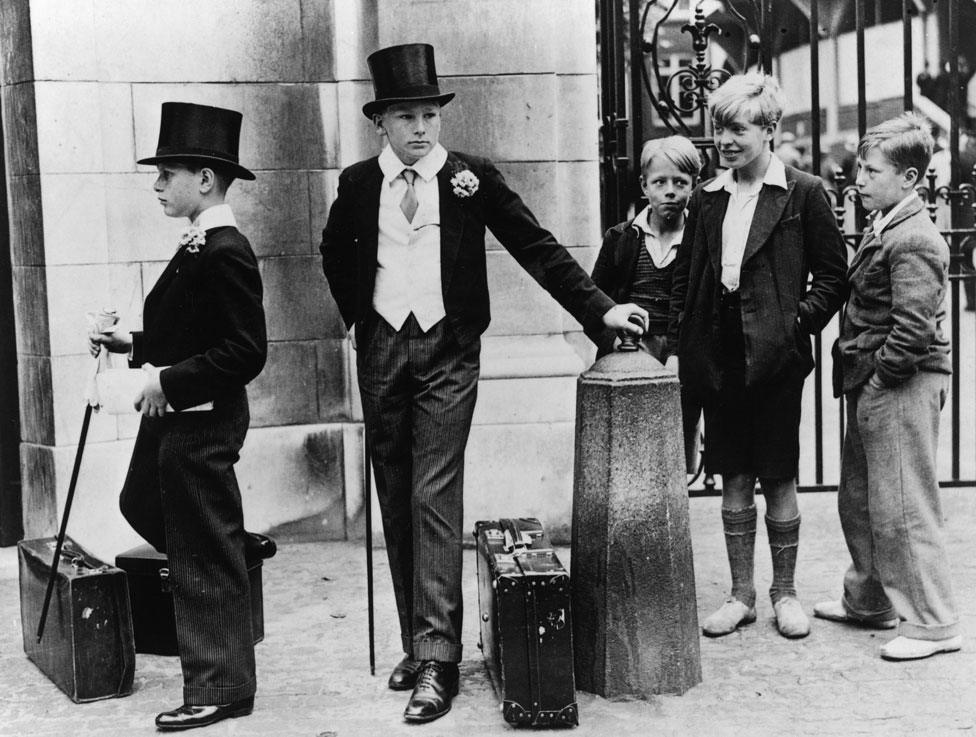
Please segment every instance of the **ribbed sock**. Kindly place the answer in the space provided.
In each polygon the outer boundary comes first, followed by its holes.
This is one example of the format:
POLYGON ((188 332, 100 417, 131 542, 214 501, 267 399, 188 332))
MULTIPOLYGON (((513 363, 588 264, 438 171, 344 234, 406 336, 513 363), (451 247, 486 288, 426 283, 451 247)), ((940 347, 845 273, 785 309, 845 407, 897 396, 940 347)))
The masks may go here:
POLYGON ((773 604, 785 596, 796 596, 796 590, 794 580, 798 546, 799 530, 801 519, 800 515, 788 520, 775 520, 766 515, 765 519, 772 559, 773 581, 769 592, 773 604))
POLYGON ((757 514, 755 504, 745 508, 733 510, 722 508, 721 512, 732 581, 732 597, 752 608, 755 604, 754 567, 754 556, 757 514))

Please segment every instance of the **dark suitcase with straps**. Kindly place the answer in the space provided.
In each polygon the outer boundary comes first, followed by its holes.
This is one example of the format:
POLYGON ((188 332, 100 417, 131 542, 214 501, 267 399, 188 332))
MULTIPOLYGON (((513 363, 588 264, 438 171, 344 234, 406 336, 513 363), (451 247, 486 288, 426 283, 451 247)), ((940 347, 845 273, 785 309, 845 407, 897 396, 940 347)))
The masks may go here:
POLYGON ((512 725, 539 727, 578 725, 578 708, 575 698, 569 575, 556 556, 540 522, 532 517, 476 522, 475 529, 481 636, 480 643, 492 682, 501 699, 504 719, 512 725))
POLYGON ((41 671, 76 703, 131 694, 133 685, 135 653, 126 577, 124 572, 93 557, 69 538, 65 539, 60 556, 52 595, 42 638, 38 642, 37 631, 56 544, 56 537, 20 541, 18 545, 20 598, 24 651, 41 671))
MULTIPOLYGON (((173 600, 168 581, 168 557, 147 543, 116 555, 116 566, 127 573, 134 631, 136 653, 166 655, 178 655, 178 650, 173 600)), ((262 559, 247 561, 250 589, 252 625, 255 644, 264 639, 263 595, 262 584, 262 559)))

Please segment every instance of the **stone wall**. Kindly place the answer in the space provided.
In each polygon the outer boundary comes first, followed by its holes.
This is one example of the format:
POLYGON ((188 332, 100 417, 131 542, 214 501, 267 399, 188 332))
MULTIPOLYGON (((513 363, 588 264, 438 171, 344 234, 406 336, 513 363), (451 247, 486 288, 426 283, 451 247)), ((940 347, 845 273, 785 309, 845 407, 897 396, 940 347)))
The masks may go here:
MULTIPOLYGON (((139 328, 142 299, 170 257, 184 223, 163 217, 151 188, 155 170, 133 163, 155 150, 160 102, 176 100, 213 104, 243 111, 241 161, 258 174, 256 182, 235 182, 228 197, 261 262, 270 343, 268 367, 250 387, 252 427, 238 467, 248 526, 303 538, 341 538, 361 534, 361 425, 351 348, 321 273, 318 243, 341 168, 378 151, 376 138, 359 108, 372 95, 364 58, 375 47, 414 41, 434 43, 442 87, 458 94, 444 112, 444 145, 491 156, 543 222, 589 267, 598 241, 597 99, 594 6, 584 0, 296 0, 196 3, 185 0, 6 0, 0 3, 2 106, 5 121, 22 421, 25 531, 28 537, 52 533, 67 485, 84 407, 83 388, 92 363, 85 350, 85 312, 113 305, 129 327, 139 328)), ((488 252, 494 319, 485 342, 481 394, 468 456, 467 518, 531 513, 565 526, 570 508, 575 378, 590 355, 575 323, 493 242, 488 252)), ((106 556, 136 539, 117 512, 117 500, 138 418, 101 416, 93 419, 70 532, 106 556)))

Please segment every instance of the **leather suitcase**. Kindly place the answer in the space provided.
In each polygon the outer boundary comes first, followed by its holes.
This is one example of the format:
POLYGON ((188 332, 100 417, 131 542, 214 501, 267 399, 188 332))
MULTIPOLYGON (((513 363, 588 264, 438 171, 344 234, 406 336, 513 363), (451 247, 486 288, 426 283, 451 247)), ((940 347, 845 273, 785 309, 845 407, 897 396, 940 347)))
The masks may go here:
POLYGON ((481 636, 480 644, 495 691, 501 699, 504 718, 511 725, 539 727, 572 726, 578 724, 578 708, 575 697, 569 574, 559 561, 539 521, 530 517, 476 522, 475 529, 481 636))
MULTIPOLYGON (((135 651, 139 653, 165 655, 178 655, 178 650, 172 594, 168 582, 168 557, 150 545, 146 544, 116 555, 116 566, 127 573, 135 642, 135 651)), ((251 596, 252 625, 255 643, 263 641, 264 633, 262 574, 262 560, 247 561, 251 596)))
POLYGON ((18 542, 20 595, 23 641, 25 653, 49 679, 77 703, 131 694, 133 685, 135 655, 126 577, 124 572, 91 556, 68 537, 64 542, 42 640, 38 643, 36 634, 56 544, 56 538, 40 538, 18 542))

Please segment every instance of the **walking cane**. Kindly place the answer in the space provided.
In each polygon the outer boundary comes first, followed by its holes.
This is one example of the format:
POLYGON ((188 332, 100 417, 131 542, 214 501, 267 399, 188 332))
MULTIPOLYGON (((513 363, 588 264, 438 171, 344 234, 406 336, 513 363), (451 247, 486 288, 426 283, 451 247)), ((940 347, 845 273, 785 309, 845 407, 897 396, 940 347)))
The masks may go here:
POLYGON ((364 464, 363 468, 364 484, 363 498, 365 513, 365 539, 367 574, 368 637, 369 643, 369 656, 370 674, 375 676, 375 648, 374 625, 374 600, 373 577, 372 548, 371 492, 371 465, 369 448, 364 427, 364 464))
POLYGON ((57 572, 66 532, 70 512, 79 472, 92 412, 92 407, 90 403, 86 402, 84 415, 79 442, 75 458, 59 532, 51 565, 37 631, 37 642, 41 641, 56 579, 57 572))

